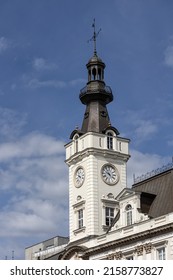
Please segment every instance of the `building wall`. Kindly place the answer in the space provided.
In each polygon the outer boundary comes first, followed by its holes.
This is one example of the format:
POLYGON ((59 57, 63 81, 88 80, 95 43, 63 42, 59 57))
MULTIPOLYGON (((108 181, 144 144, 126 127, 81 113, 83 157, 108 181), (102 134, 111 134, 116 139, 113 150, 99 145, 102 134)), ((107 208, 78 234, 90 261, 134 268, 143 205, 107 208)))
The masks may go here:
MULTIPOLYGON (((91 240, 82 243, 82 246, 86 246, 87 255, 90 260, 99 259, 122 259, 127 259, 131 257, 135 260, 155 260, 159 259, 159 252, 164 251, 164 256, 161 256, 168 260, 173 260, 173 213, 154 219, 150 219, 143 221, 139 222, 130 226, 121 226, 117 228, 116 227, 109 232, 91 240)), ((79 257, 77 254, 76 256, 77 260, 79 257)), ((81 253, 81 259, 83 258, 81 253)), ((86 256, 84 252, 85 258, 86 256)))
POLYGON ((69 240, 69 238, 65 237, 57 236, 50 239, 46 240, 42 242, 29 247, 25 249, 25 258, 26 260, 39 259, 44 259, 50 255, 54 254, 61 250, 65 247, 69 240))
POLYGON ((128 150, 128 140, 122 138, 114 137, 113 142, 113 149, 107 149, 107 136, 102 134, 89 132, 73 141, 66 146, 66 161, 69 166, 69 206, 70 228, 70 240, 71 242, 82 238, 86 236, 95 235, 101 235, 104 231, 104 223, 103 210, 104 206, 102 200, 107 198, 109 194, 112 194, 114 198, 119 194, 126 185, 126 162, 129 157, 128 150), (108 163, 114 165, 119 175, 119 179, 115 186, 109 185, 102 181, 101 170, 103 166, 108 163), (75 187, 75 172, 80 167, 84 168, 85 175, 85 180, 81 187, 75 187), (78 219, 77 217, 79 209, 82 209, 84 214, 84 225, 82 229, 78 229, 78 219))

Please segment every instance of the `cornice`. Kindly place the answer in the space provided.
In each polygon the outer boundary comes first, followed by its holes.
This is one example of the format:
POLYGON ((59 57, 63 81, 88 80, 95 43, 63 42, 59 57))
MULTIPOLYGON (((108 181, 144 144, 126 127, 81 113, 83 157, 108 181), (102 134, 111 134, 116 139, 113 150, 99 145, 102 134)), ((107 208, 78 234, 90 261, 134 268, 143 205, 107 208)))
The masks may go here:
POLYGON ((162 232, 173 232, 173 223, 170 223, 170 224, 162 226, 148 230, 122 238, 121 239, 108 242, 107 242, 103 244, 99 244, 98 246, 90 248, 87 250, 85 252, 83 257, 85 258, 99 252, 104 252, 106 248, 106 250, 111 249, 117 246, 121 246, 132 242, 141 240, 153 237, 158 235, 162 232))
POLYGON ((130 155, 118 152, 119 151, 103 149, 93 148, 87 148, 81 151, 76 153, 66 160, 64 161, 70 166, 71 164, 75 164, 80 161, 84 158, 85 158, 91 155, 97 155, 103 157, 110 158, 112 159, 113 157, 117 159, 118 160, 128 161, 128 160, 130 157, 130 155))

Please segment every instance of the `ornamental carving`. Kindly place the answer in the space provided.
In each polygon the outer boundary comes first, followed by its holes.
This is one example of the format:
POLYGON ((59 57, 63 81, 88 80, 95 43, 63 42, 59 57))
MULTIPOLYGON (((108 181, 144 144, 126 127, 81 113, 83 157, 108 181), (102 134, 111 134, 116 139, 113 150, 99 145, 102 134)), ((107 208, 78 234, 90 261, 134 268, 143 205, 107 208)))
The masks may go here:
POLYGON ((116 254, 111 254, 107 256, 107 259, 110 260, 114 260, 114 259, 118 260, 122 259, 122 252, 121 251, 119 252, 114 253, 116 254))
POLYGON ((144 246, 146 253, 146 254, 151 253, 152 248, 152 244, 150 243, 145 244, 144 246))
POLYGON ((121 252, 116 252, 115 255, 115 259, 118 260, 122 259, 122 252, 120 251, 121 252))
POLYGON ((110 260, 114 260, 114 254, 109 254, 111 255, 108 255, 107 259, 110 260))
POLYGON ((137 246, 136 251, 137 255, 139 256, 143 255, 143 248, 144 250, 143 245, 139 245, 141 246, 137 246))

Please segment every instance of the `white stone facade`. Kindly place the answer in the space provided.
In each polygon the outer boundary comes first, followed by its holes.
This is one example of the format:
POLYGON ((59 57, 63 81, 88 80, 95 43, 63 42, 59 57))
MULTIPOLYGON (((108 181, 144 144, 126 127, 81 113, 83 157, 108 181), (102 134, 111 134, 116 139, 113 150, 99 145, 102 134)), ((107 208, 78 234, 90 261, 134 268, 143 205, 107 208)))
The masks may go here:
POLYGON ((128 144, 129 140, 114 135, 113 140, 113 144, 111 149, 107 149, 107 135, 91 132, 89 132, 78 138, 75 135, 72 141, 66 145, 66 162, 69 167, 69 198, 70 216, 69 214, 70 222, 70 242, 89 236, 99 235, 105 232, 105 206, 116 205, 115 198, 126 185, 126 163, 129 157, 128 144), (108 185, 102 180, 101 169, 106 164, 112 164, 117 170, 119 178, 118 182, 114 185, 108 185), (75 187, 74 177, 75 179, 75 172, 79 167, 83 168, 85 175, 85 179, 81 187, 75 187), (83 209, 83 227, 79 229, 78 226, 78 213, 79 209, 83 209), (108 197, 111 195, 113 199, 108 197))

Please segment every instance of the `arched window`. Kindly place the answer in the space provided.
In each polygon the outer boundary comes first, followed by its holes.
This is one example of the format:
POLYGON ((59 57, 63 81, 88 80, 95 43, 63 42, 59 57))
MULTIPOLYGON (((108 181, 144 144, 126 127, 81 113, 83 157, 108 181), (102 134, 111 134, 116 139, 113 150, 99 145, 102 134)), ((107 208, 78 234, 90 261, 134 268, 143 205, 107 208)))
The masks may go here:
POLYGON ((91 70, 89 68, 88 75, 88 81, 91 81, 91 70))
POLYGON ((132 223, 132 206, 129 204, 128 204, 125 209, 126 211, 126 223, 127 225, 131 225, 132 223))
POLYGON ((110 132, 108 132, 107 135, 107 148, 109 149, 113 149, 113 134, 110 132))
POLYGON ((77 134, 75 134, 74 138, 73 138, 75 142, 75 152, 78 152, 78 141, 79 135, 77 134))
POLYGON ((92 72, 93 78, 93 80, 96 80, 96 68, 93 68, 92 72))
POLYGON ((102 68, 98 68, 98 79, 101 80, 102 80, 101 69, 102 68))

